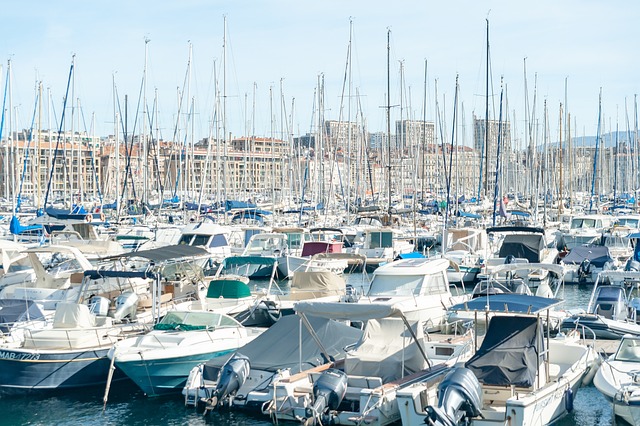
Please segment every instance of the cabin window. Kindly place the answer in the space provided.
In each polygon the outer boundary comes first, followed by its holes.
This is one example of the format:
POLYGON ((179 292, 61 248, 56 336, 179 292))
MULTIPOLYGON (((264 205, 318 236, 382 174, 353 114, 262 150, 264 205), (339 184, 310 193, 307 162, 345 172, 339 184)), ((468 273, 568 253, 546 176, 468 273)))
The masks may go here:
POLYGON ((443 275, 439 274, 433 275, 427 277, 425 281, 424 287, 421 291, 421 293, 427 295, 438 294, 442 294, 447 292, 448 287, 445 279, 443 275))
POLYGON ((370 232, 370 248, 374 249, 377 248, 381 248, 392 247, 392 232, 370 232))
POLYGON ((394 276, 376 275, 370 285, 369 296, 395 295, 408 296, 419 294, 421 284, 424 278, 422 275, 416 276, 394 276))
POLYGON ((191 245, 194 246, 205 246, 208 244, 210 236, 208 235, 194 235, 193 241, 192 241, 191 245))
POLYGON ((214 235, 209 245, 209 247, 220 247, 227 246, 228 244, 226 237, 222 234, 217 234, 215 235, 214 235))
POLYGON ((189 234, 184 234, 186 235, 182 235, 178 243, 180 245, 190 245, 193 235, 189 234))
POLYGON ((302 239, 302 234, 297 233, 293 233, 291 234, 287 234, 288 236, 288 240, 289 248, 293 249, 297 249, 301 247, 302 239))

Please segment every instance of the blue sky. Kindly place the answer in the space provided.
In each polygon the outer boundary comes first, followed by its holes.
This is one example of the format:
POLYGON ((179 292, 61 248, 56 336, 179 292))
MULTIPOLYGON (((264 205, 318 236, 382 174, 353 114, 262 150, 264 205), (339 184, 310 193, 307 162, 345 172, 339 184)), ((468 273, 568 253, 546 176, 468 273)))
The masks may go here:
MULTIPOLYGON (((207 135, 214 104, 214 63, 221 83, 223 28, 224 16, 227 23, 226 93, 227 97, 227 131, 236 136, 247 134, 252 126, 258 136, 281 135, 281 116, 294 126, 285 132, 304 134, 311 130, 315 91, 320 73, 325 78, 325 119, 338 119, 341 101, 347 118, 348 99, 342 95, 352 21, 351 116, 360 108, 370 131, 386 130, 385 111, 387 84, 387 29, 391 30, 391 105, 400 105, 399 65, 403 64, 404 117, 423 117, 425 60, 428 64, 427 119, 434 119, 436 82, 439 106, 448 134, 452 126, 455 81, 457 74, 467 127, 473 114, 484 116, 486 20, 488 15, 490 32, 493 108, 497 117, 501 75, 506 85, 507 108, 517 140, 524 133, 524 57, 526 61, 530 103, 537 80, 537 107, 534 115, 542 126, 543 104, 547 101, 550 137, 557 140, 559 105, 565 99, 565 79, 568 83, 568 109, 578 126, 578 136, 596 134, 599 90, 603 92, 603 132, 619 123, 621 130, 626 130, 625 99, 633 128, 634 96, 639 90, 637 45, 640 38, 640 3, 632 0, 610 2, 583 0, 523 2, 511 1, 428 1, 328 0, 317 2, 294 0, 216 1, 211 0, 41 1, 12 2, 3 6, 3 23, 0 27, 0 53, 3 91, 8 58, 12 61, 11 101, 18 128, 29 128, 35 101, 36 80, 51 90, 52 103, 59 121, 72 54, 76 57, 74 98, 80 100, 82 110, 81 129, 90 131, 91 117, 95 113, 96 135, 113 134, 113 80, 123 105, 125 93, 129 101, 129 130, 133 127, 144 67, 145 36, 148 40, 147 100, 150 106, 157 90, 159 105, 158 125, 164 139, 171 139, 176 122, 178 92, 186 92, 185 82, 190 42, 193 50, 189 93, 194 103, 193 125, 196 140, 207 135), (255 121, 251 119, 255 92, 255 121)), ((392 108, 392 120, 400 118, 400 107, 392 108)))

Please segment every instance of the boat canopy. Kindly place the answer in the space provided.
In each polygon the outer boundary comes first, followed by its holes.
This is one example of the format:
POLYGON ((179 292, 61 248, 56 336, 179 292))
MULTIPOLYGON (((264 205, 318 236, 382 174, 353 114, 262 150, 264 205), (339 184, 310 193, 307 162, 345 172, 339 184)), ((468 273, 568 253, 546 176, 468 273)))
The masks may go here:
MULTIPOLYGON (((328 355, 336 359, 344 358, 345 348, 358 342, 362 336, 362 331, 348 325, 327 319, 310 316, 306 317, 314 332, 313 337, 303 324, 301 318, 296 315, 285 315, 258 337, 237 350, 237 352, 249 358, 252 369, 275 371, 287 368, 291 368, 293 374, 306 369, 324 364, 329 361, 323 357, 317 342, 321 342, 328 355)), ((227 361, 231 354, 210 359, 204 366, 204 374, 205 378, 209 377, 227 361)))
POLYGON ((40 320, 44 321, 45 319, 44 313, 39 305, 33 301, 29 300, 5 299, 0 299, 0 331, 5 334, 10 332, 11 325, 17 322, 25 321, 40 320))
POLYGON ((490 227, 486 228, 486 233, 489 234, 493 233, 510 232, 533 233, 542 234, 544 236, 545 232, 544 228, 539 227, 521 226, 499 226, 495 227, 490 227))
POLYGON ((105 260, 114 260, 124 258, 133 258, 138 257, 147 259, 156 263, 158 263, 185 258, 210 256, 209 252, 205 249, 200 247, 183 244, 178 245, 173 245, 147 250, 132 252, 106 257, 105 260))
POLYGON ((611 257, 609 248, 605 246, 576 246, 563 259, 564 264, 579 264, 586 259, 590 261, 590 263, 596 267, 602 268, 607 262, 613 261, 613 258, 611 257))
POLYGON ((86 277, 93 280, 97 280, 105 278, 151 278, 155 279, 156 275, 150 270, 132 270, 128 271, 114 270, 108 270, 86 270, 82 273, 86 277))
POLYGON ((370 303, 350 303, 338 302, 316 301, 311 300, 301 301, 294 304, 294 309, 298 314, 302 314, 332 319, 343 320, 364 321, 372 319, 379 319, 389 317, 403 318, 404 314, 398 302, 392 302, 387 298, 383 301, 374 301, 370 303))
POLYGON ((218 276, 233 275, 240 275, 251 279, 268 278, 273 275, 277 266, 277 259, 273 257, 261 256, 232 256, 224 259, 220 266, 216 275, 218 276))
POLYGON ((484 311, 534 314, 553 307, 560 304, 561 300, 559 299, 522 294, 511 293, 507 294, 504 293, 478 297, 452 306, 447 310, 452 311, 473 311, 486 312, 484 311))
POLYGON ((534 385, 541 355, 544 351, 544 342, 542 336, 542 326, 536 317, 524 316, 495 316, 490 320, 487 332, 480 347, 471 359, 464 365, 472 371, 480 382, 487 385, 529 387, 534 385))

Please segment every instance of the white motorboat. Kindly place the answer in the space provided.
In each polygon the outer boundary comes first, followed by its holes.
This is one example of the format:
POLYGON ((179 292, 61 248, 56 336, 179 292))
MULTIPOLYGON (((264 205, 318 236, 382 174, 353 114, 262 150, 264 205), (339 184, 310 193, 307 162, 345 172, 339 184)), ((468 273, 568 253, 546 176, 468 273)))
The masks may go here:
POLYGON ((640 336, 624 336, 621 341, 615 353, 603 362, 593 378, 593 384, 613 405, 614 414, 620 417, 632 425, 640 424, 640 336))
POLYGON ((109 352, 108 357, 113 360, 116 367, 124 372, 148 397, 181 391, 192 368, 214 357, 229 354, 259 336, 265 329, 244 327, 234 319, 226 315, 207 311, 171 311, 148 333, 142 336, 129 338, 117 342, 109 352))
POLYGON ((396 397, 404 425, 427 424, 441 426, 461 425, 490 426, 546 425, 554 422, 572 410, 574 396, 597 357, 594 348, 579 340, 577 333, 552 338, 544 337, 542 323, 538 316, 496 316, 491 319, 487 333, 475 354, 465 365, 452 371, 436 386, 428 382, 417 383, 397 392, 396 397))
POLYGON ((618 339, 628 334, 640 336, 640 317, 637 313, 640 309, 640 272, 632 271, 603 271, 598 274, 586 312, 577 313, 564 320, 561 326, 562 330, 570 330, 575 329, 579 331, 586 327, 590 331, 586 333, 594 333, 598 338, 607 339, 618 339))

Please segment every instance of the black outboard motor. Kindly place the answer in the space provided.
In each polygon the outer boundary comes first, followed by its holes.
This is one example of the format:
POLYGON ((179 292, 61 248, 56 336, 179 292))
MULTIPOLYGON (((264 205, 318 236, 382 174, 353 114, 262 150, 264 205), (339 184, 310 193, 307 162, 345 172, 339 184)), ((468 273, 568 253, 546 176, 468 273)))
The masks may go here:
POLYGON ((640 262, 632 258, 630 258, 627 262, 624 269, 625 271, 629 271, 640 272, 640 262))
POLYGON ((578 280, 579 284, 584 284, 586 283, 586 279, 591 273, 591 262, 589 259, 585 258, 579 265, 577 272, 578 272, 578 280))
POLYGON ((217 407, 219 403, 221 403, 237 392, 244 383, 250 372, 250 363, 247 357, 239 353, 235 353, 224 365, 220 373, 216 387, 211 397, 205 401, 205 414, 217 407))
POLYGON ((438 387, 438 407, 431 406, 427 407, 428 418, 425 419, 425 423, 437 426, 456 426, 461 424, 461 419, 481 416, 482 396, 482 391, 481 386, 473 372, 466 368, 461 367, 451 371, 447 374, 438 387))
MULTIPOLYGON (((313 388, 313 393, 315 401, 313 407, 308 407, 305 412, 306 421, 305 425, 313 425, 318 417, 324 414, 328 410, 336 410, 342 401, 347 391, 347 383, 348 379, 346 373, 340 370, 334 369, 329 369, 322 374, 315 382, 313 388)), ((331 424, 330 418, 322 418, 320 424, 331 424)))

